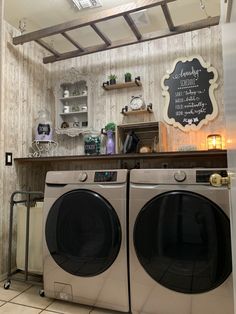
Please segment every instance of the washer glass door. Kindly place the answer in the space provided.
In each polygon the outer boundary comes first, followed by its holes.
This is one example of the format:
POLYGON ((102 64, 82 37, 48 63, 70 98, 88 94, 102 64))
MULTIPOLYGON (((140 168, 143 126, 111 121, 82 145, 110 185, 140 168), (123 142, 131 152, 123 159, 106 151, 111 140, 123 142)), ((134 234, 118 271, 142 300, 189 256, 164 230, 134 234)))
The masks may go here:
POLYGON ((57 264, 66 271, 74 275, 86 277, 98 275, 110 267, 116 258, 119 252, 121 243, 121 228, 119 219, 114 209, 109 202, 100 195, 92 191, 83 189, 79 189, 68 192, 57 199, 51 208, 47 217, 45 229, 46 242, 50 253, 57 264))
POLYGON ((220 207, 212 201, 201 195, 196 193, 185 191, 170 191, 158 195, 145 205, 139 213, 134 226, 134 245, 138 259, 148 274, 156 281, 162 285, 172 290, 185 293, 199 293, 209 291, 215 288, 225 281, 231 272, 231 254, 230 223, 228 218, 220 207))

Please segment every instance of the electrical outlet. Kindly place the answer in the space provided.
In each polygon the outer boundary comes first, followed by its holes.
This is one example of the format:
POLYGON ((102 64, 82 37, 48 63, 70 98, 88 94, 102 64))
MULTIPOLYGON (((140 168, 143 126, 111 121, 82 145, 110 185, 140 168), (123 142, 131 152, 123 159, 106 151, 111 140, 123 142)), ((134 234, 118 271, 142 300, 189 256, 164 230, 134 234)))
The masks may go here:
POLYGON ((12 153, 10 152, 6 152, 5 155, 5 165, 8 166, 12 166, 12 153))

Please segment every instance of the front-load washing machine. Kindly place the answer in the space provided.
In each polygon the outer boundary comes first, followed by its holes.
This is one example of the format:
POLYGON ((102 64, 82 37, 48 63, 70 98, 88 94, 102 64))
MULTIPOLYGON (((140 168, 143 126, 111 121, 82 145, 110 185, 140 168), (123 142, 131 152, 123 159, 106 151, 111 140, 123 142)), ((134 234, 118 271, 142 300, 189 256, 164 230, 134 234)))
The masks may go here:
POLYGON ((233 295, 231 270, 232 266, 231 255, 230 213, 229 198, 227 187, 214 187, 209 184, 209 177, 216 172, 222 176, 227 176, 227 171, 220 169, 139 169, 131 171, 130 180, 130 273, 131 307, 132 313, 161 314, 233 314, 233 295))
POLYGON ((129 312, 129 304, 128 287, 126 218, 127 170, 93 171, 64 171, 48 172, 46 177, 44 207, 44 240, 43 261, 44 291, 46 296, 59 299, 125 312, 129 312))

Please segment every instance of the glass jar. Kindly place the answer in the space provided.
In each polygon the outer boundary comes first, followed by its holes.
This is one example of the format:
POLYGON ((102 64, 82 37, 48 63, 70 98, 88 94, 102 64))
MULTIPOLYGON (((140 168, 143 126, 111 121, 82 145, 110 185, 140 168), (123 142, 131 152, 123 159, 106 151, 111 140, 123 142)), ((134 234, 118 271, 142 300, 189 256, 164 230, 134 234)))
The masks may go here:
POLYGON ((50 115, 48 110, 41 110, 38 112, 38 116, 36 120, 35 135, 35 141, 51 141, 52 139, 52 122, 50 118, 50 115))
POLYGON ((99 155, 100 153, 100 149, 101 143, 100 134, 96 133, 88 133, 84 135, 84 154, 87 155, 99 155))

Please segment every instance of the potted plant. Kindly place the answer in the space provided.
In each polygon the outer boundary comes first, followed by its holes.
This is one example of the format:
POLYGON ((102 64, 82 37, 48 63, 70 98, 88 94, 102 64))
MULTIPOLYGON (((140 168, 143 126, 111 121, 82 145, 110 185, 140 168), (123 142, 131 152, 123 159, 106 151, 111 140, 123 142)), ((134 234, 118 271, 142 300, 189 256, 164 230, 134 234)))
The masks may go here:
POLYGON ((132 76, 131 73, 127 72, 128 73, 125 73, 124 77, 125 75, 125 82, 129 82, 132 80, 132 76))
POLYGON ((114 122, 111 122, 107 124, 106 125, 104 129, 105 129, 105 134, 107 135, 106 148, 106 154, 114 154, 115 152, 115 144, 113 135, 115 131, 116 125, 114 122))
POLYGON ((107 131, 111 131, 115 132, 116 124, 113 122, 109 122, 111 123, 106 124, 105 129, 106 133, 107 131))
POLYGON ((110 85, 116 84, 116 82, 117 76, 114 74, 110 74, 108 78, 109 78, 110 85))

